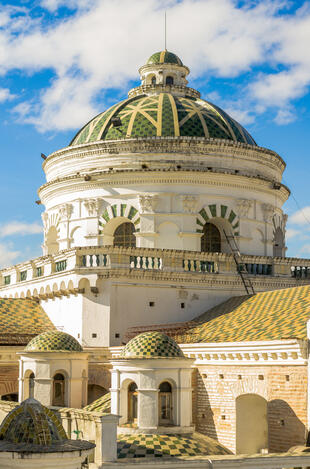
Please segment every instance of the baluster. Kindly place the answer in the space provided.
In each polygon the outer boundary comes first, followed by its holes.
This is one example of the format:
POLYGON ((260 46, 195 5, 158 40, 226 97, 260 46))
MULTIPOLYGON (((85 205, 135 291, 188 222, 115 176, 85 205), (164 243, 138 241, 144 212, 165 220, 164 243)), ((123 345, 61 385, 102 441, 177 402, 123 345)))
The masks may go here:
POLYGON ((100 263, 99 254, 97 254, 96 257, 96 266, 99 267, 100 263))
POLYGON ((147 255, 145 258, 145 268, 148 269, 149 267, 149 258, 147 255))
POLYGON ((107 255, 105 254, 103 254, 103 266, 105 267, 107 264, 107 255))
POLYGON ((82 266, 85 267, 86 265, 86 257, 84 254, 82 257, 82 266))

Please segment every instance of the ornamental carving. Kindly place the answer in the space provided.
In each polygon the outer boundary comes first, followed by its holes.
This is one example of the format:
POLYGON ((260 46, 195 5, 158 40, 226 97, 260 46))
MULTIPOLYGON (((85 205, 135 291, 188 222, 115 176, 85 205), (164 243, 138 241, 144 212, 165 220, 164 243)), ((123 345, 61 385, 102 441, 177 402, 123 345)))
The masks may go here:
POLYGON ((153 213, 155 210, 159 200, 157 195, 140 195, 139 198, 140 212, 143 213, 153 213))
POLYGON ((266 204, 262 204, 262 206, 263 218, 265 222, 271 222, 272 219, 274 214, 274 206, 271 204, 264 203, 266 204))
POLYGON ((239 217, 247 217, 250 209, 252 208, 253 204, 253 200, 245 199, 239 199, 237 202, 237 206, 239 217))
POLYGON ((181 195, 182 203, 182 207, 184 212, 189 213, 195 213, 196 211, 197 206, 198 198, 197 196, 187 195, 183 195, 182 197, 181 195))
POLYGON ((88 216, 97 216, 100 210, 101 204, 101 199, 91 198, 93 199, 85 199, 83 202, 88 214, 88 216))
POLYGON ((73 211, 73 207, 72 204, 64 204, 60 206, 59 207, 59 215, 61 219, 70 219, 73 211))

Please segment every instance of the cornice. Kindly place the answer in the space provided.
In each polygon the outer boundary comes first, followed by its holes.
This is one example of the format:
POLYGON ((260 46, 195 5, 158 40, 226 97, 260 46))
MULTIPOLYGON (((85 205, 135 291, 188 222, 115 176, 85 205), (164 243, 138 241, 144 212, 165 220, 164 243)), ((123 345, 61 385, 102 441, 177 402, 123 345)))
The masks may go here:
MULTIPOLYGON (((91 181, 85 181, 83 176, 79 175, 68 176, 42 185, 38 191, 40 198, 46 198, 47 201, 54 193, 61 194, 70 193, 74 191, 91 190, 105 186, 109 186, 163 184, 175 184, 180 185, 184 184, 199 185, 207 185, 215 187, 225 187, 274 194, 275 189, 271 185, 271 181, 260 178, 247 176, 243 175, 209 171, 181 170, 141 170, 137 171, 131 170, 125 171, 106 171, 93 174, 91 181)), ((287 200, 290 193, 289 189, 281 183, 281 187, 277 192, 283 201, 287 200)))
POLYGON ((49 166, 53 160, 62 156, 71 156, 72 158, 83 157, 93 154, 99 155, 110 154, 110 155, 123 153, 138 154, 144 154, 148 153, 153 154, 168 154, 166 153, 193 155, 193 154, 206 155, 214 153, 214 155, 220 155, 224 153, 228 156, 244 156, 257 158, 258 163, 262 163, 261 157, 264 155, 272 158, 275 165, 283 171, 286 165, 283 159, 275 152, 266 148, 233 141, 219 139, 195 137, 151 137, 149 138, 133 138, 105 141, 100 141, 78 145, 61 149, 49 155, 47 159, 43 162, 43 169, 49 166))

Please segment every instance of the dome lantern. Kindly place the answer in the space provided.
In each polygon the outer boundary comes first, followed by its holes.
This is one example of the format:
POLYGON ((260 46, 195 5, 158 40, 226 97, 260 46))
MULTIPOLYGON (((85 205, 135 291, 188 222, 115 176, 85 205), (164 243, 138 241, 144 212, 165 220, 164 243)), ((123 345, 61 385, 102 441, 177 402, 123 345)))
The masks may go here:
POLYGON ((166 50, 164 50, 153 54, 139 70, 142 86, 149 86, 153 89, 149 90, 152 94, 163 91, 162 87, 166 87, 169 92, 177 92, 179 95, 181 91, 178 87, 185 87, 188 82, 186 78, 189 73, 189 67, 184 66, 180 58, 175 54, 166 50))

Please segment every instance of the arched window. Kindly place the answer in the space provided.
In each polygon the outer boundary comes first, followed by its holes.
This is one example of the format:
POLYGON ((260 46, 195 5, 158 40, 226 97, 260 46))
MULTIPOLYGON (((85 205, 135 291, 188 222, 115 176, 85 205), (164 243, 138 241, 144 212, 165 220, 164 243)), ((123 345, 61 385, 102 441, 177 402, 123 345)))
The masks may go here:
POLYGON ((64 374, 58 373, 54 376, 53 383, 53 404, 51 405, 58 406, 64 406, 65 404, 65 379, 63 375, 64 374))
POLYGON ((156 83, 156 76, 154 76, 156 75, 152 76, 151 83, 153 85, 157 84, 156 83))
POLYGON ((131 247, 135 247, 136 245, 136 238, 134 234, 135 230, 135 227, 133 223, 129 222, 125 222, 118 226, 114 233, 114 246, 131 247))
POLYGON ((214 224, 208 222, 204 224, 203 230, 203 234, 201 238, 201 251, 204 252, 221 252, 221 237, 220 233, 218 229, 214 224))
POLYGON ((137 387, 136 383, 132 382, 128 387, 128 421, 131 422, 136 422, 137 420, 138 399, 137 387))
POLYGON ((174 80, 172 76, 167 76, 166 79, 166 85, 172 85, 174 84, 174 80))
POLYGON ((162 382, 159 387, 159 424, 162 425, 171 425, 172 423, 172 389, 170 383, 166 382, 162 382))
POLYGON ((35 380, 34 382, 35 376, 33 372, 29 375, 29 398, 34 398, 34 392, 35 380))

